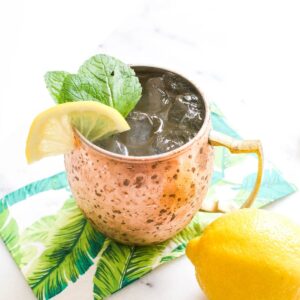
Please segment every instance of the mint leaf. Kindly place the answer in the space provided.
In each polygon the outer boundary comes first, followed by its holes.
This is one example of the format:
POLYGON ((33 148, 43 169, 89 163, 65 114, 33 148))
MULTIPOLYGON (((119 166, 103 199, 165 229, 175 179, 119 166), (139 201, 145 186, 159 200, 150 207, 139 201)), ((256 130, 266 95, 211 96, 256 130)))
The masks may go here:
POLYGON ((61 92, 64 80, 69 74, 69 73, 62 71, 55 71, 51 72, 47 72, 44 77, 46 84, 47 89, 49 90, 51 94, 55 101, 59 104, 64 102, 61 97, 61 92))
POLYGON ((81 75, 70 74, 65 78, 63 83, 61 96, 64 103, 65 102, 81 101, 88 100, 92 100, 99 101, 105 104, 109 105, 107 99, 109 98, 103 92, 101 84, 96 80, 87 76, 81 75))
POLYGON ((132 109, 133 109, 140 98, 142 89, 138 79, 135 75, 134 71, 127 65, 115 58, 103 54, 99 54, 92 57, 81 66, 77 74, 71 74, 64 72, 48 72, 45 77, 47 86, 51 94, 57 103, 62 103, 66 102, 90 100, 98 101, 105 104, 113 107, 119 111, 125 118, 132 109))

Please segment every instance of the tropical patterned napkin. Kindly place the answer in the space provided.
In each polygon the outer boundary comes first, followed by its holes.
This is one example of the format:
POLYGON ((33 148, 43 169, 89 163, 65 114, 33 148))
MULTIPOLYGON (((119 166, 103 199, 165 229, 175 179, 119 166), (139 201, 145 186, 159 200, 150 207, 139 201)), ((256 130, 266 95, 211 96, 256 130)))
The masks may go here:
MULTIPOLYGON (((71 196, 65 173, 63 172, 51 177, 37 181, 15 191, 0 199, 0 233, 3 240, 18 266, 38 299, 78 299, 79 290, 84 295, 84 299, 103 299, 138 279, 155 268, 184 254, 186 245, 189 240, 201 234, 206 225, 220 215, 199 212, 188 226, 171 240, 158 245, 143 247, 133 247, 121 245, 113 241, 94 230, 84 217, 71 196)), ((251 155, 231 155, 225 148, 217 147, 215 157, 215 170, 209 191, 206 200, 223 199, 234 199, 238 204, 245 200, 252 188, 256 177, 256 165, 255 157, 251 155)), ((266 163, 262 185, 255 206, 260 207, 285 196, 295 191, 295 187, 286 181, 281 175, 270 163, 266 163)), ((212 120, 214 129, 237 138, 241 137, 228 126, 222 113, 212 104, 212 120)))

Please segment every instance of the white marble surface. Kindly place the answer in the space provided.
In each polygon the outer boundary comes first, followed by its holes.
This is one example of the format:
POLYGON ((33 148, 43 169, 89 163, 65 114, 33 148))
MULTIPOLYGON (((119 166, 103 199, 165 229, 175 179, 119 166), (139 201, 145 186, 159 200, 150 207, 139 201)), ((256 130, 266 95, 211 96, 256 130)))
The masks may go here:
MULTIPOLYGON (((232 124, 246 138, 261 138, 264 146, 265 157, 273 161, 283 172, 288 179, 300 187, 300 125, 299 121, 300 101, 299 76, 300 64, 299 55, 300 51, 299 36, 300 20, 298 16, 297 1, 202 1, 196 0, 174 1, 136 0, 118 1, 88 0, 84 1, 34 0, 11 0, 0 2, 0 34, 1 38, 0 57, 0 81, 0 197, 9 192, 33 180, 50 175, 63 168, 62 158, 52 158, 28 167, 24 158, 24 142, 30 122, 36 113, 53 104, 43 82, 43 74, 48 70, 59 69, 73 71, 85 59, 98 52, 104 52, 118 57, 128 63, 154 64, 185 72, 200 85, 207 99, 217 102, 232 124)), ((154 299, 181 300, 205 299, 196 282, 191 265, 185 257, 160 268, 110 298, 116 300, 154 299)), ((0 242, 0 300, 34 300, 33 295, 4 246, 0 242)), ((279 211, 300 223, 300 193, 295 194, 268 207, 268 209, 279 211)), ((85 297, 79 291, 72 299, 81 300, 85 297)))

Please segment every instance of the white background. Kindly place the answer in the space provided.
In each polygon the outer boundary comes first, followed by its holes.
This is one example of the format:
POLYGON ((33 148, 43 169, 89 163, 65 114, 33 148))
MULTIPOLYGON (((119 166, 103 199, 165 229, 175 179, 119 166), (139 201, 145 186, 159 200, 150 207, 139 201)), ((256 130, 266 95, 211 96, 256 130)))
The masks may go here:
MULTIPOLYGON (((300 23, 298 1, 285 0, 279 1, 199 1, 112 0, 108 1, 44 0, 12 0, 8 1, 0 0, 0 197, 9 192, 33 180, 50 175, 63 168, 62 158, 51 158, 27 167, 24 156, 24 144, 31 120, 37 113, 53 104, 43 81, 43 74, 49 70, 60 70, 75 71, 80 64, 91 55, 103 52, 114 55, 128 63, 154 64, 185 72, 198 82, 208 100, 216 101, 232 124, 244 137, 262 139, 266 158, 272 160, 289 180, 300 186, 300 61, 299 57, 300 49, 299 33, 300 23)), ((182 258, 157 270, 115 295, 110 299, 167 299, 182 300, 205 299, 198 287, 193 272, 193 268, 186 258, 182 258)), ((34 299, 33 295, 5 248, 0 243, 0 300, 34 299)), ((279 211, 300 223, 300 193, 295 194, 272 205, 269 209, 279 211)), ((79 291, 72 299, 84 299, 79 291)))

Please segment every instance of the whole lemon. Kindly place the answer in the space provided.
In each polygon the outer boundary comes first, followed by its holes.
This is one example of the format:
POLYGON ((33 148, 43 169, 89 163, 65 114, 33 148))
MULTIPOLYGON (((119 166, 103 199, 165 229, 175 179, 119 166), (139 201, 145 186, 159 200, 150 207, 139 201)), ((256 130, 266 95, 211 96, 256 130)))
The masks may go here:
POLYGON ((225 215, 212 222, 205 230, 203 235, 189 242, 186 253, 195 266, 197 280, 209 300, 300 300, 300 227, 284 217, 267 211, 256 209, 243 209, 225 215))

